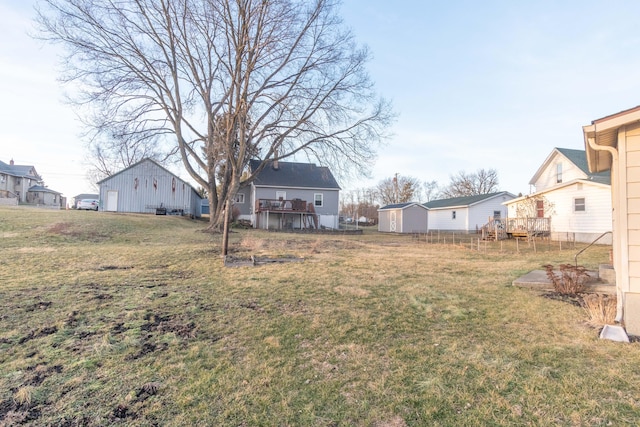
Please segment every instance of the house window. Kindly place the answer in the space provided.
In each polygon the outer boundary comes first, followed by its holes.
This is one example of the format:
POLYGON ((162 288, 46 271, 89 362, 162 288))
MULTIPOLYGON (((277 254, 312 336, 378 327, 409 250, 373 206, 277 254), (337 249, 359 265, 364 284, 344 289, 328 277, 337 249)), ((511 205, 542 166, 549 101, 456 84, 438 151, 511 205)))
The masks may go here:
POLYGON ((286 200, 286 191, 276 191, 276 200, 286 200))
POLYGON ((456 218, 456 211, 452 211, 452 220, 455 220, 456 218))
POLYGON ((557 183, 562 183, 562 163, 558 163, 557 165, 556 163, 556 179, 557 183))
POLYGON ((574 201, 574 212, 585 212, 586 210, 585 198, 575 198, 574 201))
POLYGON ((245 202, 245 194, 241 193, 237 193, 234 198, 234 204, 244 204, 245 202))
POLYGON ((536 203, 536 213, 537 218, 544 218, 544 201, 542 200, 537 200, 536 203))
POLYGON ((495 211, 493 211, 493 216, 494 220, 497 220, 501 218, 501 211, 497 210, 495 211))
POLYGON ((317 207, 322 207, 323 205, 323 193, 315 193, 314 196, 314 205, 317 207))

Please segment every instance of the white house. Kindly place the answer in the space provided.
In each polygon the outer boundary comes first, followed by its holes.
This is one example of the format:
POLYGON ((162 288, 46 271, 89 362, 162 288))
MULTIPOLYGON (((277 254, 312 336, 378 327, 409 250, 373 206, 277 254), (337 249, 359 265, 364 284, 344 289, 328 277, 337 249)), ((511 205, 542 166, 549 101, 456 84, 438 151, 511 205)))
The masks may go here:
POLYGON ((160 208, 161 212, 189 215, 199 217, 201 212, 201 198, 192 186, 154 161, 147 158, 125 169, 98 182, 100 206, 100 211, 139 213, 156 213, 160 208))
MULTIPOLYGON (((586 154, 584 150, 554 148, 528 183, 536 188, 533 193, 507 202, 509 218, 526 217, 550 217, 550 237, 555 240, 566 240, 589 243, 611 230, 611 205, 610 174, 606 172, 593 173, 588 170, 586 154)), ((598 243, 611 244, 611 234, 602 237, 598 243)))
POLYGON ((583 127, 584 139, 589 168, 592 173, 610 172, 612 181, 611 190, 612 202, 614 209, 612 214, 613 244, 613 263, 616 280, 618 310, 616 320, 622 324, 630 335, 640 336, 640 106, 593 121, 583 127))
POLYGON ((412 233, 427 232, 428 228, 428 208, 416 202, 390 204, 378 209, 378 232, 412 233))
POLYGON ((491 219, 507 218, 507 209, 504 203, 515 198, 514 194, 504 191, 487 194, 436 200, 425 203, 424 206, 429 209, 428 216, 428 230, 456 231, 469 232, 474 232, 478 230, 491 219))

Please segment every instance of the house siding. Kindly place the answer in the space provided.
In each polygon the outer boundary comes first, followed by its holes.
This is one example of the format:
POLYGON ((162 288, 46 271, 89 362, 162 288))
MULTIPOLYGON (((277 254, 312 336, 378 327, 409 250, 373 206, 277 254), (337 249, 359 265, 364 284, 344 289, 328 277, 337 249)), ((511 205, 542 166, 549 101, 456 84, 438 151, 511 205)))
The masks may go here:
POLYGON ((500 217, 504 219, 507 215, 507 208, 503 203, 513 198, 510 196, 502 195, 470 206, 468 229, 471 230, 476 231, 494 217, 494 211, 500 211, 500 217))
POLYGON ((500 211, 502 219, 507 216, 508 208, 502 204, 514 197, 503 193, 482 201, 473 204, 469 206, 452 207, 448 208, 430 209, 428 218, 429 224, 429 229, 433 230, 454 231, 475 232, 481 227, 488 222, 489 218, 493 218, 494 211, 500 211), (452 211, 456 211, 456 219, 452 218, 452 211))
MULTIPOLYGON (((579 181, 569 185, 542 193, 538 193, 540 197, 544 197, 552 207, 547 215, 551 217, 551 236, 552 240, 573 241, 590 243, 603 233, 612 230, 612 205, 611 190, 609 186, 595 184, 584 181, 579 181), (574 202, 575 198, 585 198, 585 212, 574 212, 574 202)), ((512 218, 518 217, 517 212, 518 203, 524 203, 521 201, 517 201, 508 204, 508 215, 512 218)), ((603 244, 610 244, 612 239, 610 235, 602 238, 598 243, 603 244)))
MULTIPOLYGON (((253 190, 253 198, 248 200, 271 199, 277 199, 277 192, 286 192, 286 200, 300 199, 306 201, 307 204, 314 203, 314 195, 318 193, 323 194, 323 206, 314 206, 315 212, 318 217, 319 225, 324 227, 337 229, 339 226, 338 220, 339 200, 339 189, 333 189, 304 188, 288 187, 274 187, 252 186, 253 190)), ((270 215, 268 228, 280 228, 279 219, 277 215, 270 215)), ((293 228, 302 228, 299 220, 295 214, 291 214, 294 220, 293 228)), ((252 216, 252 223, 256 226, 255 206, 251 206, 252 216)), ((266 224, 260 224, 260 228, 266 228, 266 224)))
POLYGON ((626 170, 627 182, 626 212, 627 222, 626 238, 628 245, 629 292, 640 293, 640 125, 627 126, 624 135, 624 142, 626 165, 624 165, 626 170))
POLYGON ((583 171, 563 155, 556 151, 549 160, 547 166, 533 184, 538 192, 558 185, 557 178, 557 173, 556 164, 562 164, 562 183, 566 183, 578 179, 583 179, 587 177, 583 171))
POLYGON ((193 188, 187 183, 150 160, 144 160, 137 164, 100 182, 100 210, 109 210, 119 212, 144 213, 155 213, 156 208, 162 206, 168 209, 182 209, 184 213, 200 217, 201 207, 201 200, 193 188), (112 206, 107 205, 109 192, 117 192, 117 203, 112 206))
POLYGON ((456 207, 452 208, 434 209, 429 210, 428 222, 430 230, 455 231, 468 231, 468 225, 469 209, 466 207, 456 207), (456 211, 456 218, 452 219, 452 212, 456 211))

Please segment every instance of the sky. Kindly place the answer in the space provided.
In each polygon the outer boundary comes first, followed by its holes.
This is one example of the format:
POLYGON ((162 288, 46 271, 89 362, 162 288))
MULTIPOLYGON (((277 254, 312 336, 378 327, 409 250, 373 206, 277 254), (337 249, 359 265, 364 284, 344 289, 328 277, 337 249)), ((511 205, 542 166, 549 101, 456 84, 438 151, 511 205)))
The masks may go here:
MULTIPOLYGON (((639 0, 593 1, 589 0, 433 1, 344 0, 341 11, 345 24, 352 29, 358 43, 368 46, 372 54, 368 69, 380 95, 392 101, 397 116, 369 177, 340 181, 343 190, 372 187, 382 180, 397 174, 446 185, 454 174, 485 169, 497 169, 501 191, 529 194, 529 181, 555 147, 584 149, 582 127, 596 119, 640 105, 640 33, 636 19, 640 14, 639 0)), ((73 110, 64 101, 66 88, 60 85, 58 48, 32 38, 35 0, 8 0, 0 4, 0 161, 34 166, 48 187, 70 198, 80 193, 96 191, 86 179, 86 152, 81 125, 73 110)))

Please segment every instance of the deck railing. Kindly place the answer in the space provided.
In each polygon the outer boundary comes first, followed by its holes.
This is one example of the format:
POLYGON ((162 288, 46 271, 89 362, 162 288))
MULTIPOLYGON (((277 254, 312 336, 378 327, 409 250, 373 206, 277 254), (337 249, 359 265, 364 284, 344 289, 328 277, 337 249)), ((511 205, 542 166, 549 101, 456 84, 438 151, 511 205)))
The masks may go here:
POLYGON ((517 218, 495 219, 489 219, 488 223, 482 226, 480 230, 483 239, 488 240, 499 240, 507 238, 514 238, 548 237, 550 234, 550 217, 545 218, 517 218))
POLYGON ((297 212, 299 213, 310 212, 306 201, 299 199, 286 200, 276 199, 258 199, 256 202, 256 212, 297 212))

